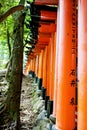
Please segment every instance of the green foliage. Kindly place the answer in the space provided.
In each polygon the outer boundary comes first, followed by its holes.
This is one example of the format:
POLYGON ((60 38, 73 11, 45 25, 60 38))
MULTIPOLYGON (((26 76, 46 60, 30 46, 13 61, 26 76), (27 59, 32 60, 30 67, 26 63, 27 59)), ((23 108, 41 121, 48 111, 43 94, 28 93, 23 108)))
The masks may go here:
POLYGON ((9 59, 8 54, 8 50, 7 52, 8 48, 6 43, 7 42, 3 40, 3 41, 0 42, 0 69, 4 68, 6 63, 7 63, 8 59, 9 59))
MULTIPOLYGON (((5 19, 7 20, 5 20, 1 23, 0 24, 0 69, 2 69, 8 61, 9 59, 9 52, 7 44, 7 30, 9 31, 10 37, 10 43, 12 47, 13 45, 13 40, 14 42, 13 33, 14 24, 13 15, 10 15, 10 16, 5 19)), ((19 4, 20 0, 0 0, 0 15, 4 14, 6 11, 15 6, 19 4)), ((27 29, 25 25, 24 28, 24 42, 25 40, 29 34, 30 33, 30 29, 28 27, 27 29)), ((26 10, 26 18, 25 22, 27 20, 31 20, 30 16, 28 15, 29 13, 29 9, 28 12, 26 10)), ((33 2, 33 0, 29 0, 27 1, 33 2)), ((25 2, 25 5, 27 5, 27 2, 25 2)))
MULTIPOLYGON (((27 38, 30 32, 30 29, 25 26, 27 25, 24 25, 24 40, 27 38)), ((29 16, 30 12, 30 10, 26 11, 26 16, 25 21, 27 24, 27 20, 30 21, 31 21, 31 16, 29 16)), ((29 0, 27 1, 33 2, 35 0, 29 0)), ((27 6, 27 2, 25 2, 26 7, 27 6)))
POLYGON ((19 1, 20 0, 0 0, 0 2, 2 6, 0 9, 0 14, 5 12, 10 8, 16 5, 18 5, 19 1))
MULTIPOLYGON (((4 68, 9 59, 9 52, 7 44, 7 30, 9 30, 10 35, 10 39, 11 45, 12 47, 13 39, 13 32, 14 22, 11 15, 8 17, 7 18, 7 19, 1 23, 0 24, 0 69, 4 68)), ((16 5, 18 5, 18 2, 20 1, 16 0, 0 0, 0 6, 1 4, 0 11, 0 15, 4 14, 7 10, 16 5)))
POLYGON ((12 40, 13 35, 12 37, 13 33, 13 23, 12 16, 9 16, 9 18, 7 18, 7 20, 0 24, 0 70, 1 68, 2 70, 3 66, 4 68, 7 63, 9 59, 9 52, 7 42, 7 30, 9 30, 10 36, 10 42, 12 47, 13 38, 12 40))

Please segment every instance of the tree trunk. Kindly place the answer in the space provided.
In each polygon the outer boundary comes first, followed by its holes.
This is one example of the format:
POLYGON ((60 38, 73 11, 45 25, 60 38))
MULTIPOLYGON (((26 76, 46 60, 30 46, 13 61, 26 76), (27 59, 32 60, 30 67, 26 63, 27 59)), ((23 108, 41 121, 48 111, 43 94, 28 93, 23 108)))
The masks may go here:
POLYGON ((24 22, 25 14, 22 13, 18 15, 20 16, 15 20, 14 29, 15 30, 14 33, 14 41, 12 55, 12 68, 10 78, 10 80, 8 94, 6 104, 8 111, 9 112, 12 119, 17 123, 16 128, 16 130, 20 130, 20 100, 21 90, 22 76, 22 72, 23 66, 22 68, 23 62, 23 38, 24 22))
MULTIPOLYGON (((0 23, 4 21, 8 16, 19 10, 19 11, 24 9, 24 5, 17 5, 19 6, 15 6, 11 8, 5 13, 1 15, 0 16, 0 23)), ((22 1, 26 1, 24 0, 19 0, 22 1)), ((18 3, 21 4, 22 4, 22 2, 18 3)))

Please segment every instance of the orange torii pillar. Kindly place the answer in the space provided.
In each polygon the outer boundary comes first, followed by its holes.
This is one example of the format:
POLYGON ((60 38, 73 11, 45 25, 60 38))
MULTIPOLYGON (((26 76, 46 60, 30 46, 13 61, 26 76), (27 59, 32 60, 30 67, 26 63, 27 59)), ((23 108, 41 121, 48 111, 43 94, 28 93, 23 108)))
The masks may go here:
POLYGON ((34 59, 31 59, 30 62, 30 69, 29 74, 32 76, 30 77, 34 77, 34 59))
POLYGON ((78 130, 87 130, 87 121, 86 123, 87 119, 87 0, 79 0, 78 3, 79 1, 78 6, 78 130))
POLYGON ((30 64, 29 65, 28 72, 31 77, 33 76, 33 59, 30 59, 30 64))
POLYGON ((76 61, 76 30, 72 31, 75 26, 75 30, 76 28, 76 5, 76 0, 59 0, 59 41, 58 58, 58 87, 57 92, 58 90, 57 101, 56 119, 56 125, 58 129, 59 130, 74 130, 75 128, 75 102, 76 84, 76 65, 75 67, 76 61), (75 20, 74 22, 72 21, 75 20))
POLYGON ((28 74, 30 67, 30 63, 31 62, 27 61, 26 66, 24 70, 24 74, 27 75, 28 75, 28 74))
POLYGON ((45 104, 45 110, 47 110, 47 106, 50 95, 49 88, 49 83, 50 71, 50 44, 51 46, 50 41, 47 47, 47 84, 46 91, 45 104))
POLYGON ((42 97, 44 101, 45 99, 46 94, 47 80, 47 46, 46 46, 43 53, 43 77, 42 90, 42 97))
POLYGON ((30 60, 30 66, 29 71, 29 75, 32 75, 32 62, 33 62, 31 58, 30 60))
MULTIPOLYGON (((57 33, 55 33, 55 46, 54 46, 54 57, 55 57, 55 62, 53 66, 54 67, 54 75, 53 78, 54 78, 53 86, 54 85, 54 91, 53 92, 54 92, 54 95, 53 95, 53 111, 52 111, 52 114, 50 115, 50 119, 54 125, 56 123, 57 89, 58 88, 58 36, 57 33), (57 36, 56 35, 57 35, 57 36), (57 38, 56 37, 57 37, 57 38)), ((58 28, 57 31, 58 31, 58 28)), ((58 26, 58 25, 57 25, 58 26)))
MULTIPOLYGON (((55 39, 54 41, 54 36, 56 29, 56 25, 54 24, 49 24, 51 25, 46 25, 46 28, 49 28, 45 30, 47 31, 46 32, 50 33, 50 37, 49 42, 47 48, 47 63, 46 61, 47 67, 47 73, 46 71, 47 74, 46 79, 47 77, 46 82, 47 82, 46 86, 47 84, 46 91, 46 96, 45 100, 46 98, 45 103, 45 107, 46 111, 47 109, 47 103, 50 96, 49 106, 50 105, 49 107, 51 108, 48 108, 49 110, 48 109, 50 115, 52 112, 51 113, 53 106, 53 98, 52 100, 53 96, 54 87, 53 85, 52 87, 53 83, 54 78, 53 80, 54 71, 53 73, 54 69, 54 62, 56 62, 52 60, 56 58, 55 57, 53 54, 54 54, 54 48, 55 42, 54 44, 55 39)), ((45 29, 44 30, 45 26, 42 30, 44 31, 45 29)))
MULTIPOLYGON (((49 118, 50 112, 49 113, 50 109, 50 105, 49 107, 50 101, 49 102, 50 99, 51 94, 50 96, 51 93, 51 81, 52 67, 52 48, 53 50, 52 46, 53 42, 52 44, 52 39, 51 37, 48 45, 47 48, 47 86, 46 91, 45 104, 45 110, 47 110, 47 115, 49 118)), ((53 103, 53 102, 52 101, 52 103, 53 103)))
POLYGON ((37 83, 38 75, 38 66, 39 62, 38 64, 39 58, 38 60, 38 55, 36 55, 36 59, 35 66, 35 83, 37 83))
POLYGON ((33 58, 32 61, 32 76, 34 79, 35 75, 35 58, 33 58))
MULTIPOLYGON (((53 123, 56 124, 56 111, 57 111, 57 95, 58 95, 58 90, 57 89, 58 89, 58 50, 59 48, 58 48, 58 39, 56 39, 56 56, 55 56, 55 76, 54 77, 56 78, 54 79, 54 103, 53 103, 53 112, 52 115, 50 115, 50 118, 53 123)), ((58 32, 57 32, 58 33, 58 32)), ((57 36, 58 36, 58 35, 57 36)), ((58 37, 57 37, 58 38, 58 37)))
POLYGON ((43 51, 42 49, 39 55, 39 60, 38 73, 38 89, 41 90, 42 84, 43 71, 43 51))
POLYGON ((56 121, 56 114, 57 104, 57 100, 58 90, 57 92, 58 84, 58 52, 59 46, 58 48, 59 38, 59 28, 58 30, 59 26, 59 21, 58 23, 59 19, 59 7, 57 10, 57 22, 56 20, 57 24, 56 29, 57 27, 56 31, 56 35, 55 33, 56 37, 56 47, 55 54, 56 52, 55 57, 55 73, 54 86, 54 98, 53 109, 53 113, 54 114, 50 115, 50 118, 55 125, 56 121))
POLYGON ((49 73, 48 71, 49 75, 48 79, 49 85, 48 83, 49 91, 49 100, 47 106, 48 104, 47 109, 47 116, 49 117, 51 113, 52 115, 53 110, 53 106, 54 96, 54 76, 55 62, 55 43, 56 45, 55 40, 55 33, 52 33, 51 36, 49 46, 51 47, 49 49, 51 50, 47 50, 50 52, 49 57, 49 73))

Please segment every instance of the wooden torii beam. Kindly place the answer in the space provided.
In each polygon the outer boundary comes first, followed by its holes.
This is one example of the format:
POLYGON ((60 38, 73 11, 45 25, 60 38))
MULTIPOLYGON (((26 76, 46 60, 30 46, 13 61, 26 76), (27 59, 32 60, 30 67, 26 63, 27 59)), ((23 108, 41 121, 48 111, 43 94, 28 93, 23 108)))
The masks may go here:
POLYGON ((41 10, 40 13, 41 11, 41 16, 40 20, 50 20, 55 21, 57 17, 57 12, 48 12, 50 11, 41 10))
POLYGON ((46 5, 58 5, 58 0, 35 0, 35 4, 38 5, 43 5, 41 4, 46 5))
POLYGON ((38 39, 38 43, 42 43, 45 44, 49 42, 50 38, 48 37, 39 37, 38 39))
POLYGON ((48 25, 44 24, 41 24, 41 28, 40 26, 38 30, 40 32, 38 33, 43 33, 47 34, 48 33, 49 34, 53 32, 55 32, 56 28, 56 24, 52 24, 48 25))

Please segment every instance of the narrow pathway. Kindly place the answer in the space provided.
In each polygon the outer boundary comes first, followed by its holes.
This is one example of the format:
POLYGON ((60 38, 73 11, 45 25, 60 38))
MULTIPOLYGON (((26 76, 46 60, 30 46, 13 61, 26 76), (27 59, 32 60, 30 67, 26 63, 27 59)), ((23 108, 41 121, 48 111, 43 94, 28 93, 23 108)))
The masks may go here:
POLYGON ((37 85, 35 85, 34 80, 30 77, 23 77, 22 89, 21 100, 21 125, 22 123, 21 129, 24 130, 48 130, 47 128, 47 124, 49 121, 46 117, 46 113, 44 109, 44 102, 41 98, 40 94, 37 90, 37 85))

